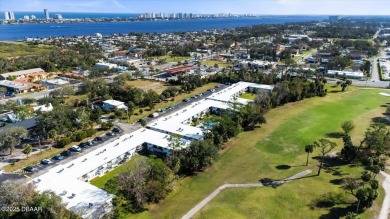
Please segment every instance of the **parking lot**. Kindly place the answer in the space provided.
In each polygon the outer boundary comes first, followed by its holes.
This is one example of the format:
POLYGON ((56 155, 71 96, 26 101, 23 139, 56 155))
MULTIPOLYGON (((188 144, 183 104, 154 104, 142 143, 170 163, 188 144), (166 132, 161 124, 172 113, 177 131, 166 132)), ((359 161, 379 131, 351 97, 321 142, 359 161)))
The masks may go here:
MULTIPOLYGON (((0 185, 4 181, 24 178, 26 180, 39 176, 45 173, 48 169, 52 168, 57 165, 63 164, 77 158, 77 157, 90 152, 104 145, 109 142, 116 140, 122 134, 122 130, 117 127, 118 132, 108 132, 98 137, 91 141, 92 145, 88 146, 87 145, 80 147, 80 152, 71 152, 67 155, 63 154, 62 159, 58 159, 52 158, 47 159, 50 163, 46 164, 40 163, 31 167, 30 171, 26 170, 27 169, 20 170, 13 174, 9 173, 0 174, 0 185), (109 135, 107 133, 113 133, 109 135)), ((65 150, 68 151, 70 150, 65 150)))

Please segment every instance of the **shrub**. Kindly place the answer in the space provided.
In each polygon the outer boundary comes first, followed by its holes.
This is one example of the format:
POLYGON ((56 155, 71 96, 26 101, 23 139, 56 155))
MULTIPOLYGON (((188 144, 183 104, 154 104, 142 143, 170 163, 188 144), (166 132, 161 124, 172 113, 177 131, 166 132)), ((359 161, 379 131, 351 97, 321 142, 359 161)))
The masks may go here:
POLYGON ((111 128, 114 126, 112 122, 106 122, 108 123, 104 122, 102 123, 101 124, 101 129, 106 130, 110 129, 111 128))
POLYGON ((75 136, 75 140, 77 141, 81 141, 85 138, 87 137, 87 133, 84 131, 79 131, 81 132, 77 132, 75 136))
POLYGON ((72 142, 71 139, 67 138, 63 138, 61 139, 57 142, 57 146, 60 148, 64 148, 64 147, 72 142))
POLYGON ((85 132, 88 138, 89 137, 90 137, 94 135, 97 131, 94 129, 87 129, 85 132))

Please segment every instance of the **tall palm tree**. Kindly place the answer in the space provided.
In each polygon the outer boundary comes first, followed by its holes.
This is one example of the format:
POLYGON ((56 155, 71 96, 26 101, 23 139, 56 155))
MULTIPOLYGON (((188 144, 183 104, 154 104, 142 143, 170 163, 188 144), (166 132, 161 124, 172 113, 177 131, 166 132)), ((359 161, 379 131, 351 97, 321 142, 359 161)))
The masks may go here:
POLYGON ((307 154, 307 159, 306 166, 308 166, 309 154, 312 153, 314 149, 314 145, 306 145, 305 147, 305 151, 307 154))

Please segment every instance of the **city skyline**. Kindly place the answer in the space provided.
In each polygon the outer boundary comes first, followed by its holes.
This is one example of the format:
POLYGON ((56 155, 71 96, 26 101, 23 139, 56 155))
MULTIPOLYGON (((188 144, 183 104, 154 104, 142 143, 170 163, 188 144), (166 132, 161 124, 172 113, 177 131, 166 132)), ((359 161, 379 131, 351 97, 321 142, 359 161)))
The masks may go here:
POLYGON ((216 13, 253 14, 260 14, 291 15, 298 14, 302 15, 306 14, 311 15, 330 15, 334 14, 341 15, 390 15, 390 7, 383 7, 387 4, 387 0, 345 0, 341 1, 331 0, 326 1, 324 0, 313 1, 307 0, 266 0, 262 1, 250 0, 237 1, 233 0, 216 0, 212 1, 202 0, 164 0, 146 0, 142 1, 138 0, 87 0, 83 1, 73 0, 60 0, 56 1, 42 0, 21 0, 17 1, 4 1, 0 2, 0 10, 5 11, 16 11, 35 12, 42 11, 46 8, 53 12, 78 12, 137 13, 151 12, 160 13, 176 13, 181 12, 186 13, 207 14, 216 13))

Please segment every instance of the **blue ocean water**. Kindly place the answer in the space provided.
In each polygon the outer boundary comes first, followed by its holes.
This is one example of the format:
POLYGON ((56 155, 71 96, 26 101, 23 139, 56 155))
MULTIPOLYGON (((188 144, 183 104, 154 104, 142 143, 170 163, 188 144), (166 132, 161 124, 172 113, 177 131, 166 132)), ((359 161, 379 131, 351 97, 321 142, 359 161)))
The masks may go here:
MULTIPOLYGON (((52 19, 56 14, 60 14, 65 18, 119 18, 135 18, 141 14, 137 13, 99 13, 79 12, 53 12, 49 11, 49 14, 52 19)), ((26 15, 30 16, 31 18, 31 15, 35 15, 38 19, 42 19, 45 18, 43 10, 39 12, 14 12, 15 18, 17 19, 21 19, 26 15)), ((5 17, 4 12, 0 12, 0 19, 5 19, 5 17)))
POLYGON ((0 25, 0 41, 22 40, 28 37, 42 37, 71 36, 92 35, 96 33, 100 33, 104 35, 108 35, 117 33, 126 34, 131 32, 144 33, 159 33, 176 32, 195 31, 241 27, 263 24, 276 24, 293 22, 316 21, 320 21, 328 18, 324 16, 303 16, 299 17, 295 16, 282 16, 280 17, 255 17, 233 18, 204 19, 184 20, 170 20, 148 21, 118 22, 83 23, 59 24, 54 23, 46 24, 26 24, 4 25, 0 25))

